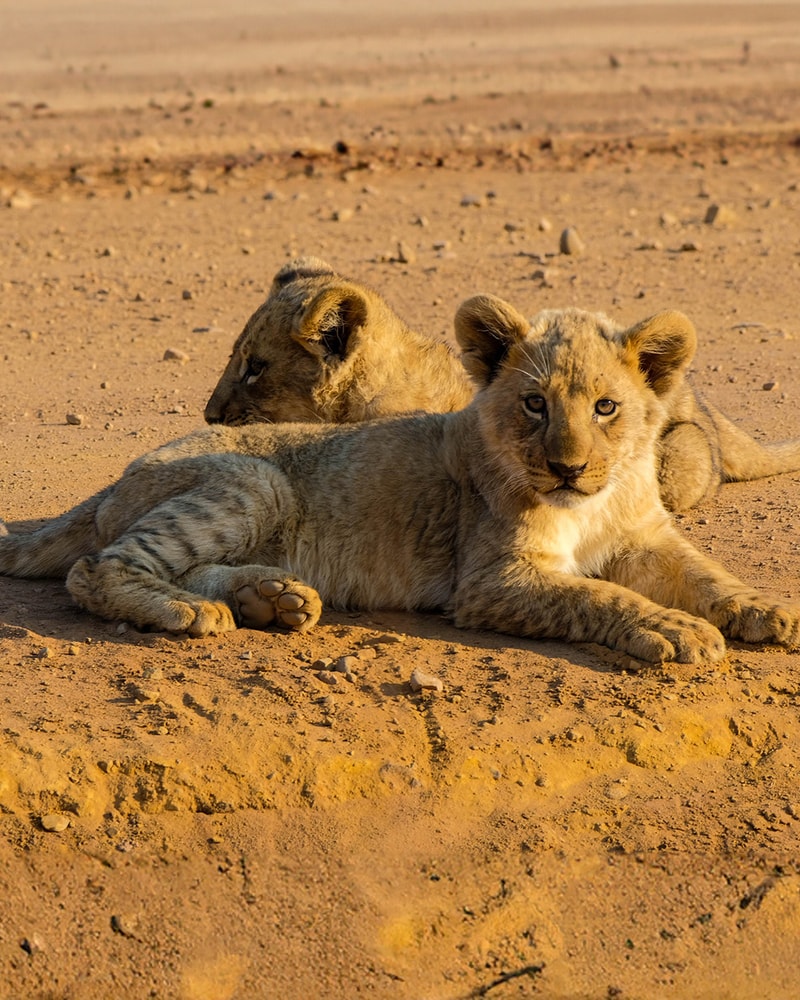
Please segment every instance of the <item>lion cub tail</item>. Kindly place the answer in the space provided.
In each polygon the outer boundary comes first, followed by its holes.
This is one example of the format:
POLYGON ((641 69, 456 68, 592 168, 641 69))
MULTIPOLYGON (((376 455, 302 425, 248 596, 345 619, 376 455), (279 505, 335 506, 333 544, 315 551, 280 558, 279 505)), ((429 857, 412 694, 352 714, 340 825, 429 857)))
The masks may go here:
POLYGON ((724 482, 741 482, 789 472, 800 471, 800 439, 774 443, 761 443, 733 423, 714 407, 706 402, 706 408, 717 431, 720 450, 722 478, 724 482))
POLYGON ((98 539, 95 516, 102 500, 108 493, 109 487, 58 517, 52 519, 30 532, 8 532, 4 523, 0 520, 0 574, 9 576, 30 578, 45 577, 65 577, 72 564, 80 557, 97 551, 98 539))

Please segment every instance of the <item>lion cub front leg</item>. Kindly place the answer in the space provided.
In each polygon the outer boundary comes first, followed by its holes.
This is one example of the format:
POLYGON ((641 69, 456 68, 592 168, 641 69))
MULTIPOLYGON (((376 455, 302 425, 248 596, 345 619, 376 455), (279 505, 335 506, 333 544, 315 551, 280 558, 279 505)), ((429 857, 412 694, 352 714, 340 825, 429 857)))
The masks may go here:
POLYGON ((634 588, 655 601, 702 616, 719 628, 725 636, 748 643, 776 643, 789 648, 800 648, 800 607, 782 602, 747 585, 688 543, 674 530, 656 545, 652 539, 638 550, 630 552, 609 569, 609 575, 619 583, 634 588))
POLYGON ((307 632, 318 622, 322 609, 322 602, 316 590, 281 568, 258 565, 234 566, 213 565, 199 567, 184 576, 180 581, 183 586, 207 597, 225 601, 232 611, 239 625, 246 628, 261 629, 274 625, 300 632, 307 632))
POLYGON ((530 559, 516 558, 465 574, 458 586, 453 610, 456 626, 485 628, 520 636, 594 642, 626 653, 638 659, 657 663, 670 661, 703 665, 719 662, 725 656, 725 642, 718 629, 708 622, 682 611, 660 606, 632 590, 611 582, 543 570, 530 559))

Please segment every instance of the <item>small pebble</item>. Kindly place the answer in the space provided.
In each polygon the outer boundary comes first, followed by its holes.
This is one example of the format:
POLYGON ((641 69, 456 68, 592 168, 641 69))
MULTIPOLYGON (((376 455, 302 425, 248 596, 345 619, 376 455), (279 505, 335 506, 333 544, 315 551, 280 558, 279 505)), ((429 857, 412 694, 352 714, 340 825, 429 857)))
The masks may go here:
POLYGON ((485 201, 479 196, 471 195, 467 194, 462 197, 460 204, 463 207, 482 207, 485 201))
POLYGON ((410 679, 410 684, 413 691, 430 690, 443 691, 443 683, 441 679, 432 675, 426 674, 418 669, 415 669, 412 673, 410 679))
POLYGON ((34 200, 28 192, 22 189, 19 189, 8 198, 7 203, 8 207, 15 209, 30 209, 34 204, 34 200))
POLYGON ((331 670, 338 673, 352 674, 359 664, 359 659, 354 655, 345 655, 338 658, 332 666, 331 670))
POLYGON ((561 232, 559 243, 559 248, 561 253, 567 255, 577 255, 581 253, 585 250, 585 244, 580 235, 575 227, 568 227, 561 232))
POLYGON ((156 702, 160 699, 160 694, 159 690, 135 684, 131 686, 131 694, 137 701, 144 702, 156 702))
POLYGON ((112 915, 110 923, 113 931, 125 937, 135 937, 138 928, 139 920, 138 915, 129 913, 125 914, 116 914, 112 915))
POLYGON ((706 224, 720 226, 726 226, 735 223, 737 219, 735 212, 729 207, 715 203, 712 203, 708 208, 704 220, 706 224))
POLYGON ((173 360, 181 363, 185 363, 189 361, 189 355, 180 349, 172 348, 167 348, 164 353, 163 360, 173 360))
POLYGON ((394 644, 398 644, 404 642, 406 637, 402 635, 390 633, 385 634, 381 634, 372 638, 366 639, 363 646, 376 646, 394 644))
POLYGON ((764 383, 762 387, 764 391, 773 391, 778 388, 779 384, 777 380, 771 380, 764 383))
POLYGON ((70 826, 70 818, 62 814, 52 813, 42 816, 40 821, 43 829, 48 832, 54 832, 58 833, 63 832, 70 826))
POLYGON ((416 262, 416 254, 411 246, 402 241, 398 243, 397 250, 397 254, 396 258, 399 263, 412 264, 416 262))
POLYGON ((85 415, 78 413, 73 413, 71 412, 66 414, 66 424, 74 426, 82 426, 85 422, 85 415))

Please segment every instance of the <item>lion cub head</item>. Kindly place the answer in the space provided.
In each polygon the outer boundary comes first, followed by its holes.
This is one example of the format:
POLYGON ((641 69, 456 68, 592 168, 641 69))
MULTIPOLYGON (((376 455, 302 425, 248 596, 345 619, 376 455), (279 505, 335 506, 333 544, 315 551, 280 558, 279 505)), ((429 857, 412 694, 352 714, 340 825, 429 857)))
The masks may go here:
POLYGON ((473 388, 450 348, 410 330, 378 294, 337 274, 326 262, 314 257, 303 257, 284 265, 275 276, 267 299, 248 321, 234 345, 231 357, 204 411, 208 423, 242 424, 253 422, 304 421, 352 422, 420 409, 457 409, 469 402, 473 388))
POLYGON ((480 427, 487 453, 507 494, 525 503, 539 501, 556 507, 574 507, 613 488, 627 476, 641 473, 642 482, 655 484, 655 446, 665 420, 669 395, 679 387, 696 348, 696 334, 690 321, 680 312, 662 312, 624 331, 603 315, 573 309, 543 311, 529 321, 496 296, 479 295, 463 303, 456 316, 456 330, 463 361, 480 390, 477 400, 480 427))

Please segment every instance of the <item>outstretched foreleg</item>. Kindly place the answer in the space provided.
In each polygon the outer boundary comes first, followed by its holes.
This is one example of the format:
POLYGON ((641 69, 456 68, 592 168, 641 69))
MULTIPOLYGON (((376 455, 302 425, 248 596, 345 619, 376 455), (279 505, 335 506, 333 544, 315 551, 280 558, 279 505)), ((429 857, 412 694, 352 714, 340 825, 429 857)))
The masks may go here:
POLYGON ((800 605, 784 602, 762 593, 740 580, 696 549, 672 528, 664 535, 650 537, 647 542, 613 561, 607 569, 608 576, 616 582, 636 590, 655 601, 703 617, 720 629, 727 637, 749 643, 775 643, 791 648, 800 647, 800 605))
POLYGON ((598 643, 650 662, 673 661, 710 666, 724 658, 725 652, 724 640, 718 629, 706 621, 680 610, 661 606, 630 589, 611 582, 542 569, 531 555, 521 554, 500 560, 489 566, 477 566, 463 574, 456 591, 453 612, 456 626, 487 628, 514 635, 598 643))

